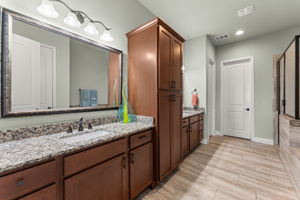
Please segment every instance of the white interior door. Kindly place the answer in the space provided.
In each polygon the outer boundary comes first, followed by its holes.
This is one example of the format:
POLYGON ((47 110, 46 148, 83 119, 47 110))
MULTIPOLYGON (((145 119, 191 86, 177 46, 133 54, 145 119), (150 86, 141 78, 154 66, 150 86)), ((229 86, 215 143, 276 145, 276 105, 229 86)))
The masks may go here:
POLYGON ((12 57, 12 61, 11 65, 12 71, 12 112, 20 112, 44 109, 49 109, 54 107, 55 97, 55 61, 56 51, 55 47, 49 46, 16 34, 13 34, 12 57))
POLYGON ((227 135, 249 139, 251 138, 251 112, 253 112, 252 103, 252 85, 251 79, 252 75, 251 66, 252 64, 251 59, 246 59, 229 62, 224 62, 222 65, 222 104, 222 131, 223 135, 227 135))
POLYGON ((42 44, 41 43, 40 52, 40 103, 39 108, 42 109, 49 109, 53 108, 53 68, 54 64, 55 48, 42 44))
POLYGON ((28 111, 37 109, 37 105, 39 104, 39 91, 38 87, 40 83, 39 77, 40 55, 40 43, 18 35, 13 34, 12 41, 13 39, 12 48, 11 64, 12 76, 12 112, 28 111))

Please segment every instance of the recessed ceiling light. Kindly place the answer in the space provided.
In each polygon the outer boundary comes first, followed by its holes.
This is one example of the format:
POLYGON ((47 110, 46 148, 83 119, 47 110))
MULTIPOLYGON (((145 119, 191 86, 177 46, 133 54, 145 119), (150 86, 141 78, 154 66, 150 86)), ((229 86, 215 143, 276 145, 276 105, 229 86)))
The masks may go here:
POLYGON ((244 33, 244 31, 243 30, 239 30, 234 34, 237 36, 243 35, 244 33))

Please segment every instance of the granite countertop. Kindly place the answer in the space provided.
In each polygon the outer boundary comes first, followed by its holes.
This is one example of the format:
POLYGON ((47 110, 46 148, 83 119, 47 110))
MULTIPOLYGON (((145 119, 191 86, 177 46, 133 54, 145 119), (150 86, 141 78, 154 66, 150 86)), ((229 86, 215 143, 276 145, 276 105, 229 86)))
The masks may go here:
POLYGON ((54 134, 35 137, 23 139, 0 143, 0 173, 18 168, 26 165, 31 164, 52 158, 56 156, 71 152, 77 150, 97 144, 105 143, 111 141, 154 127, 152 123, 136 122, 126 124, 119 122, 114 123, 106 124, 95 127, 88 132, 92 132, 98 130, 104 130, 110 132, 110 134, 101 136, 91 139, 82 141, 77 143, 69 144, 60 139, 69 136, 76 135, 85 133, 86 132, 80 133, 76 132, 70 133, 63 132, 54 134))
POLYGON ((192 116, 200 114, 205 112, 205 109, 204 108, 200 108, 196 110, 195 110, 191 108, 187 108, 183 110, 183 118, 187 118, 192 116))

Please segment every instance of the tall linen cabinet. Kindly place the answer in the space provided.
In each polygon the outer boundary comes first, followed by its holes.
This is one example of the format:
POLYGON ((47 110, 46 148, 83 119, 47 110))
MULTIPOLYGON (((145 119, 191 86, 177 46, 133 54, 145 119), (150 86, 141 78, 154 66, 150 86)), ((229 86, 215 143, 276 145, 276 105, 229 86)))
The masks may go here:
POLYGON ((156 183, 160 181, 176 168, 182 160, 182 144, 181 140, 182 128, 182 67, 183 45, 184 39, 164 22, 157 18, 148 23, 128 33, 127 32, 128 42, 128 98, 135 114, 142 115, 151 116, 155 118, 156 127, 156 131, 154 135, 154 180, 156 183))

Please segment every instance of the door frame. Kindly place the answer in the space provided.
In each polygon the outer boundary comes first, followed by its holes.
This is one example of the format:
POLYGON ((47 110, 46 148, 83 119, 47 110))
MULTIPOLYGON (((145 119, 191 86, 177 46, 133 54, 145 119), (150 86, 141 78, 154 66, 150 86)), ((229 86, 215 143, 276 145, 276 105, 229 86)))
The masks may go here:
POLYGON ((216 63, 213 59, 209 58, 208 81, 208 92, 210 89, 211 93, 211 96, 208 95, 208 102, 207 100, 208 106, 208 128, 209 136, 215 136, 216 134, 216 111, 215 107, 216 99, 216 63), (210 128, 210 124, 211 122, 211 126, 210 128))
POLYGON ((241 62, 249 60, 250 66, 250 84, 251 90, 250 88, 251 98, 250 118, 250 137, 251 141, 254 141, 255 139, 255 125, 254 121, 255 105, 254 100, 255 102, 255 91, 254 86, 255 88, 254 81, 254 56, 249 56, 245 57, 242 57, 234 59, 227 60, 221 61, 221 77, 220 75, 221 81, 221 88, 220 86, 221 91, 220 114, 221 112, 220 119, 221 135, 225 135, 223 134, 224 130, 224 118, 225 110, 224 112, 225 107, 224 102, 223 100, 225 96, 224 93, 224 85, 225 87, 224 80, 224 68, 226 63, 239 62, 241 62))

